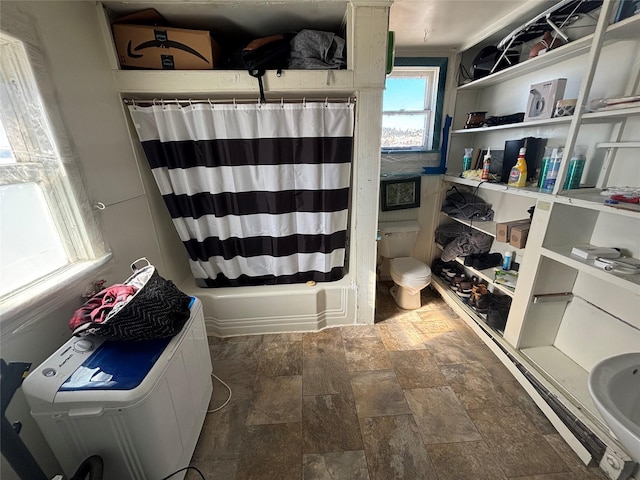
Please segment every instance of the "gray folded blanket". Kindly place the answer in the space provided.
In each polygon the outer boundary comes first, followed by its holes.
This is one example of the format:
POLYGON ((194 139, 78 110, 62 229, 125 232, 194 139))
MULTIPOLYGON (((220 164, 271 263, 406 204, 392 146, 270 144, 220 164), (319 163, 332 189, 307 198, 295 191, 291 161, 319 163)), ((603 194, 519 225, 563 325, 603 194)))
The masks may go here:
POLYGON ((453 240, 446 245, 441 256, 442 261, 448 262, 456 259, 456 257, 489 252, 493 241, 493 237, 478 231, 474 231, 470 232, 465 232, 460 234, 453 240))
POLYGON ((338 69, 346 66, 345 53, 345 41, 334 33, 314 30, 302 30, 291 40, 290 44, 291 50, 288 65, 288 69, 338 69))

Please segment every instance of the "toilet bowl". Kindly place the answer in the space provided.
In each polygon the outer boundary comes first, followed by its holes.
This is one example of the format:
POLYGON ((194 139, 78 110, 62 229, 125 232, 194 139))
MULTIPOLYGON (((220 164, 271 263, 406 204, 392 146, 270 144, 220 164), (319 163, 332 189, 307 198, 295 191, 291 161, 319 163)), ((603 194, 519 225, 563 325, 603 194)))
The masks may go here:
POLYGON ((420 228, 418 223, 414 221, 402 221, 400 222, 385 222, 379 224, 380 238, 378 245, 378 253, 383 259, 383 265, 388 265, 389 275, 395 284, 389 291, 399 307, 409 310, 420 308, 421 304, 420 291, 431 283, 431 270, 427 265, 411 256, 420 228))
POLYGON ((397 305, 404 309, 411 310, 416 309, 421 307, 420 291, 431 283, 431 272, 429 267, 421 261, 411 257, 391 258, 390 265, 390 275, 395 284, 390 291, 397 305))

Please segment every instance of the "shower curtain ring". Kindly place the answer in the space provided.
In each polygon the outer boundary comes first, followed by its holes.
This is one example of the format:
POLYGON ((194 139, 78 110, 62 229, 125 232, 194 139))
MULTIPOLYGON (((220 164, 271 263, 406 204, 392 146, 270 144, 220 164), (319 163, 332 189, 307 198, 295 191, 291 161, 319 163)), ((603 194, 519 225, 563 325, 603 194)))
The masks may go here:
POLYGON ((306 108, 306 97, 303 97, 303 108, 306 108))
POLYGON ((233 98, 233 101, 234 109, 237 109, 236 98, 233 98))
POLYGON ((156 98, 154 98, 153 101, 153 105, 156 106, 156 98))
POLYGON ((175 97, 175 101, 178 106, 179 110, 180 108, 181 110, 182 106, 178 99, 176 98, 175 97))
POLYGON ((281 108, 284 109, 284 99, 285 98, 281 97, 281 108))
POLYGON ((325 108, 328 108, 328 97, 325 97, 325 108))

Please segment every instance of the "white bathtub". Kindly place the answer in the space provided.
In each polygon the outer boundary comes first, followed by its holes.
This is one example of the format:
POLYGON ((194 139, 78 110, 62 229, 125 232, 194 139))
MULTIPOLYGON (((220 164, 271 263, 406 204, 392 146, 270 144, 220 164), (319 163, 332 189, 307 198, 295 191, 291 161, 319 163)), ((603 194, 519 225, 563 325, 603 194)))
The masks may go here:
POLYGON ((203 305, 207 334, 222 337, 253 334, 316 331, 327 327, 354 324, 356 320, 356 290, 351 284, 351 278, 347 274, 343 279, 334 282, 318 283, 312 286, 304 284, 223 288, 202 288, 197 286, 193 277, 177 285, 181 290, 200 299, 203 305))

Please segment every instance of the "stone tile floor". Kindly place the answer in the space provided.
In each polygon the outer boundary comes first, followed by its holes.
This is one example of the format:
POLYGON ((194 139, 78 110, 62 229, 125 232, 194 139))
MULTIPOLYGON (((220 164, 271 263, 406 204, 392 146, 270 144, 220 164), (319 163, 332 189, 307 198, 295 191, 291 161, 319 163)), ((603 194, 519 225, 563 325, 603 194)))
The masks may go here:
MULTIPOLYGON (((587 480, 606 479, 598 469, 584 466, 508 371, 467 325, 430 288, 423 291, 423 308, 408 312, 397 307, 388 293, 388 283, 378 285, 375 324, 332 328, 314 333, 245 336, 225 339, 209 338, 214 373, 231 386, 234 395, 226 408, 208 415, 191 462, 210 480, 486 480, 587 480)), ((211 409, 225 401, 227 390, 215 380, 211 409)), ((195 480, 201 477, 190 470, 185 478, 195 480)))

